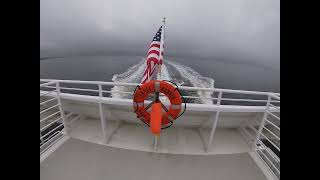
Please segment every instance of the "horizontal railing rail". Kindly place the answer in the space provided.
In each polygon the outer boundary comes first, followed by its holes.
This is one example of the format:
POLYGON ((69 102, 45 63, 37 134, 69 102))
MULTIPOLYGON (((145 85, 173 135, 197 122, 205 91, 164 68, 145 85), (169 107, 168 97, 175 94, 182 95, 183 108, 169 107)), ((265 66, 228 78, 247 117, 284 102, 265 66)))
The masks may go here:
MULTIPOLYGON (((265 95, 272 94, 276 97, 279 97, 277 96, 281 94, 280 93, 268 92, 253 91, 239 90, 226 89, 216 88, 209 88, 197 87, 179 86, 179 89, 183 90, 198 91, 212 91, 216 92, 233 93, 242 94, 261 95, 265 95)), ((50 81, 62 83, 79 84, 88 84, 95 85, 102 84, 100 85, 119 86, 128 86, 135 87, 138 85, 142 85, 138 83, 126 83, 110 82, 96 81, 92 81, 72 80, 66 80, 46 79, 40 79, 40 81, 45 82, 52 82, 50 81)))
MULTIPOLYGON (((226 103, 229 105, 243 103, 262 103, 266 104, 268 100, 266 99, 270 96, 274 97, 274 100, 271 100, 271 102, 276 103, 280 103, 280 93, 254 91, 238 90, 227 89, 215 88, 195 87, 179 86, 179 89, 183 91, 196 92, 210 92, 204 95, 199 94, 195 95, 185 95, 184 98, 189 99, 188 103, 199 103, 203 100, 207 100, 212 101, 212 104, 216 104, 219 100, 222 105, 226 103), (233 97, 223 97, 224 95, 245 96, 243 95, 252 96, 259 96, 259 98, 255 97, 256 98, 250 97, 241 97, 237 98, 233 97), (214 93, 221 93, 221 96, 215 97, 214 93), (195 102, 190 100, 201 100, 195 102)), ((101 92, 103 97, 109 97, 104 95, 104 93, 109 93, 111 98, 113 95, 118 94, 129 95, 131 99, 134 92, 123 91, 119 90, 109 90, 103 89, 103 86, 111 86, 111 88, 116 86, 125 87, 131 87, 133 88, 140 84, 136 83, 125 83, 113 82, 91 81, 68 80, 46 79, 40 79, 40 82, 44 82, 42 87, 49 88, 54 88, 53 84, 58 82, 60 86, 60 90, 69 90, 68 93, 82 94, 80 92, 95 93, 97 94, 89 94, 98 97, 101 92), (86 85, 91 86, 91 88, 70 87, 62 86, 66 84, 73 85, 86 85), (92 85, 96 85, 96 88, 92 88, 92 85), (102 86, 101 90, 97 87, 102 86)), ((274 107, 278 108, 275 104, 274 107)))
POLYGON ((57 142, 63 137, 63 133, 60 131, 56 131, 51 135, 50 135, 46 141, 42 144, 40 144, 40 155, 51 147, 51 146, 57 142))
MULTIPOLYGON (((47 83, 40 84, 40 89, 42 87, 52 85, 57 83, 53 80, 52 81, 48 81, 47 83)), ((41 81, 41 80, 40 79, 40 81, 41 81)))

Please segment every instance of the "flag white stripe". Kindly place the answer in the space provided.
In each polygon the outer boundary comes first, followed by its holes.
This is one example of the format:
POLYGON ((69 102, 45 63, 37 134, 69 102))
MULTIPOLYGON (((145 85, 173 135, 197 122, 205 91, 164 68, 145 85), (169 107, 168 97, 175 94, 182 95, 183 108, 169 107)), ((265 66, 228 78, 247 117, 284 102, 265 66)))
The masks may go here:
POLYGON ((149 48, 148 53, 153 50, 157 50, 156 51, 160 52, 160 48, 154 47, 150 48, 150 50, 149 48))
POLYGON ((153 53, 152 53, 148 55, 147 60, 150 58, 154 57, 155 58, 159 59, 159 56, 157 54, 153 53))
POLYGON ((160 42, 158 41, 152 41, 149 47, 155 44, 158 45, 160 45, 160 42))

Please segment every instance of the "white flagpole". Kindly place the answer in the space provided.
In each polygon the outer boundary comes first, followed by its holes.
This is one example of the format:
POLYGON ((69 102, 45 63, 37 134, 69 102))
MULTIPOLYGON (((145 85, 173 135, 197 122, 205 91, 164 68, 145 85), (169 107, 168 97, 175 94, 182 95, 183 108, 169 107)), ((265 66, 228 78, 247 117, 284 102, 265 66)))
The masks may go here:
MULTIPOLYGON (((162 59, 164 59, 162 55, 163 49, 164 39, 165 35, 164 37, 165 31, 165 19, 167 18, 163 17, 163 21, 161 22, 163 22, 162 29, 161 38, 160 45, 160 49, 159 60, 162 59)), ((160 80, 161 78, 161 65, 157 65, 157 80, 160 80)))
MULTIPOLYGON (((164 16, 162 23, 163 21, 162 29, 160 45, 160 49, 159 60, 160 60, 162 56, 162 60, 163 59, 162 54, 164 41, 165 25, 165 18, 164 16)), ((161 65, 157 64, 156 66, 157 70, 156 75, 156 80, 161 80, 161 65)), ((160 134, 156 135, 154 135, 154 140, 153 144, 154 150, 157 150, 158 143, 160 136, 160 134)), ((159 93, 156 93, 156 95, 155 99, 159 99, 159 93)))

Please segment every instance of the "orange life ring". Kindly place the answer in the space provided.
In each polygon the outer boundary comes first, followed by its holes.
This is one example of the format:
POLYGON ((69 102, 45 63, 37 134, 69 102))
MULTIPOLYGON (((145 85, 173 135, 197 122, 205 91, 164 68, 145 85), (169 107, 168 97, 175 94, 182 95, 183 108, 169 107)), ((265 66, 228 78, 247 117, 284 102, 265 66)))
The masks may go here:
POLYGON ((133 104, 136 115, 137 113, 137 118, 138 118, 144 122, 149 125, 150 123, 150 114, 147 110, 144 105, 144 102, 148 95, 154 93, 158 92, 162 93, 169 98, 170 102, 170 107, 165 114, 162 115, 162 125, 165 125, 169 123, 178 118, 181 110, 182 98, 182 97, 178 89, 169 83, 165 81, 152 80, 142 85, 137 87, 133 98, 133 104))

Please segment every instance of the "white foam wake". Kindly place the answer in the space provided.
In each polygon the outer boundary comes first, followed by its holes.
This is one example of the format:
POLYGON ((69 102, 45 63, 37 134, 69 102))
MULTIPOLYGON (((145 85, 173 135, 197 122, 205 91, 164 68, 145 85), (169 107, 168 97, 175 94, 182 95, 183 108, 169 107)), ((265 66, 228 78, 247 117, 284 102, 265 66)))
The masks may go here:
MULTIPOLYGON (((131 67, 125 72, 121 74, 116 74, 113 76, 112 81, 116 82, 129 83, 127 82, 136 83, 140 83, 141 80, 146 66, 145 61, 145 59, 143 59, 137 64, 131 67)), ((126 87, 122 86, 115 86, 110 90, 112 91, 111 96, 114 98, 128 98, 132 97, 130 94, 116 93, 120 91, 129 92, 133 92, 133 88, 126 87)))
MULTIPOLYGON (((212 78, 204 77, 197 72, 191 68, 180 64, 176 62, 168 61, 167 62, 167 63, 175 68, 181 75, 183 77, 189 80, 189 81, 194 87, 198 87, 213 88, 214 86, 214 81, 212 78)), ((198 97, 208 97, 208 98, 212 97, 213 92, 203 91, 199 91, 196 93, 200 96, 198 97)), ((199 100, 206 104, 211 104, 214 102, 210 99, 203 99, 199 100)))
POLYGON ((140 82, 146 66, 145 61, 145 59, 142 59, 139 63, 131 67, 125 72, 121 74, 115 74, 112 79, 112 81, 117 82, 130 82, 135 83, 140 82))
MULTIPOLYGON (((214 80, 213 79, 201 76, 200 74, 191 68, 169 60, 166 60, 161 68, 161 74, 160 79, 173 81, 180 85, 184 83, 196 87, 204 87, 213 88, 214 84, 214 80)), ((115 74, 112 79, 115 82, 127 82, 140 83, 142 77, 146 66, 144 57, 139 63, 131 67, 125 72, 121 74, 115 74)), ((130 88, 121 86, 115 86, 111 89, 112 93, 112 97, 117 98, 131 98, 133 96, 120 93, 118 91, 133 92, 134 88, 130 88)), ((201 97, 212 97, 212 92, 206 92, 198 91, 196 94, 201 97)), ((201 99, 196 101, 201 103, 212 104, 212 100, 208 99, 201 99)))

